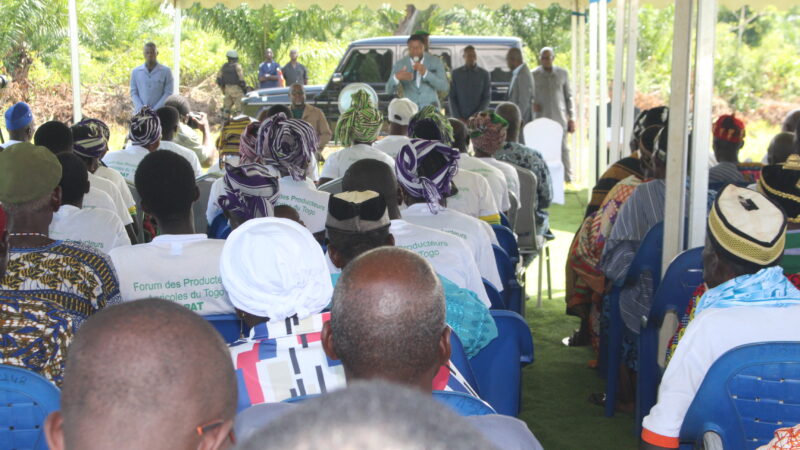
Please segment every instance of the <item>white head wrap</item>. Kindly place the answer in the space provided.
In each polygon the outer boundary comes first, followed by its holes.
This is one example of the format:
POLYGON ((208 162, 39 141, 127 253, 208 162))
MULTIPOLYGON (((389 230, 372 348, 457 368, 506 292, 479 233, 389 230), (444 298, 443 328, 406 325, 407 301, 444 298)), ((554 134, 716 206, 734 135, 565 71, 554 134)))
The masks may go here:
POLYGON ((224 286, 232 303, 236 308, 259 317, 267 317, 272 321, 279 321, 295 315, 302 319, 322 311, 330 302, 333 290, 330 274, 321 247, 306 228, 291 220, 270 217, 249 220, 232 232, 225 243, 220 262, 220 272, 224 286))

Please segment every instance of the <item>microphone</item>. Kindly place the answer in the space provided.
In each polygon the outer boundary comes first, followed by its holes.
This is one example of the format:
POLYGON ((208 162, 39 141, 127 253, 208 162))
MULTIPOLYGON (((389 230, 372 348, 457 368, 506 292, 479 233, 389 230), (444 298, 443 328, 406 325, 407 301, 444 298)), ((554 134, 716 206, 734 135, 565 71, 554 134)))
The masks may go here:
POLYGON ((412 59, 413 63, 418 63, 420 60, 420 58, 416 56, 412 57, 412 59))

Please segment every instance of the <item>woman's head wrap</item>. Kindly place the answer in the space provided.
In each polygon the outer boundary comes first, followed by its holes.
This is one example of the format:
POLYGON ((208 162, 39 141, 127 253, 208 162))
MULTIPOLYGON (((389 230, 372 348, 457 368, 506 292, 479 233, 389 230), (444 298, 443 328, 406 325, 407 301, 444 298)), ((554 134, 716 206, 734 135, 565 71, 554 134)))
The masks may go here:
POLYGON ((73 151, 77 154, 89 158, 102 158, 108 150, 108 142, 110 135, 110 131, 107 125, 101 121, 96 119, 85 119, 72 127, 74 140, 73 145, 73 151))
POLYGON ((260 163, 263 155, 257 154, 257 145, 258 133, 261 122, 251 122, 241 134, 239 145, 239 152, 243 163, 260 163))
POLYGON ((383 123, 383 118, 381 113, 372 103, 369 95, 365 90, 360 90, 352 95, 352 103, 349 109, 341 115, 335 129, 336 140, 346 146, 350 146, 357 142, 363 142, 370 143, 376 140, 383 123))
POLYGON ((279 195, 279 185, 276 172, 267 166, 259 164, 247 164, 239 166, 226 166, 226 172, 223 183, 224 187, 224 194, 219 197, 218 202, 222 209, 234 213, 244 220, 272 216, 274 205, 279 195))
POLYGON ((220 273, 224 287, 235 308, 260 317, 268 317, 271 322, 284 320, 295 315, 301 320, 320 312, 330 303, 333 289, 325 257, 320 246, 309 231, 297 223, 287 219, 275 218, 260 218, 247 221, 231 233, 225 243, 220 260, 220 273))
POLYGON ((649 127, 656 125, 663 126, 667 125, 669 117, 669 108, 665 106, 661 106, 641 111, 635 120, 632 132, 632 137, 638 140, 642 132, 649 127))
POLYGON ((433 105, 428 105, 419 110, 409 121, 408 130, 408 136, 414 138, 419 138, 431 140, 437 140, 447 145, 453 144, 453 129, 448 119, 442 114, 437 106, 433 105), (435 130, 436 136, 421 135, 420 132, 427 134, 430 129, 435 130))
POLYGON ((162 129, 158 115, 148 106, 144 106, 132 117, 128 137, 131 143, 143 147, 147 147, 160 140, 162 135, 162 129))
POLYGON ((800 223, 800 156, 793 154, 788 157, 786 162, 782 164, 764 166, 761 171, 761 176, 758 181, 758 190, 778 204, 783 209, 787 216, 788 221, 796 224, 800 223))
POLYGON ((249 124, 254 122, 254 120, 247 116, 243 116, 226 122, 223 126, 216 142, 216 146, 220 154, 240 153, 240 140, 242 134, 249 124))
POLYGON ((264 163, 275 167, 283 173, 290 175, 297 181, 305 179, 308 167, 314 157, 314 153, 318 145, 318 138, 315 130, 310 124, 300 119, 288 119, 285 114, 279 113, 264 121, 259 129, 257 144, 257 153, 264 156, 264 163))
POLYGON ((470 131, 470 135, 473 146, 485 153, 493 154, 501 148, 506 140, 506 133, 508 125, 508 121, 492 111, 484 111, 473 116, 469 119, 468 124, 470 131))
POLYGON ((746 133, 744 122, 733 114, 731 115, 721 115, 714 124, 712 130, 712 134, 715 139, 717 139, 735 144, 743 143, 746 133))
POLYGON ((458 161, 460 154, 458 150, 438 142, 419 139, 412 139, 410 143, 404 146, 396 157, 395 171, 399 182, 405 191, 413 197, 425 199, 433 213, 438 213, 440 200, 453 194, 451 182, 458 170, 458 161))

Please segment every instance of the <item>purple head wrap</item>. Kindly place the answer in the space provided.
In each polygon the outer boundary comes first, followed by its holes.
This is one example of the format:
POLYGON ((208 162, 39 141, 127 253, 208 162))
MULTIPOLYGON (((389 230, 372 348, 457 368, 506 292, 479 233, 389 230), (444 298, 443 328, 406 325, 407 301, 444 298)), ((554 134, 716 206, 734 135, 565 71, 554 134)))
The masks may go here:
POLYGON ((224 177, 224 185, 225 193, 218 198, 218 203, 222 209, 234 213, 244 220, 262 217, 269 217, 273 215, 274 204, 277 200, 279 195, 279 185, 276 171, 264 165, 251 163, 238 166, 226 165, 226 173, 224 177))
POLYGON ((412 139, 410 143, 404 146, 396 157, 395 171, 400 185, 413 197, 425 199, 433 213, 437 213, 439 209, 439 201, 451 195, 451 182, 458 170, 457 162, 460 157, 459 151, 439 142, 416 139, 412 139), (428 157, 437 154, 443 156, 444 164, 433 172, 420 174, 422 163, 428 157))

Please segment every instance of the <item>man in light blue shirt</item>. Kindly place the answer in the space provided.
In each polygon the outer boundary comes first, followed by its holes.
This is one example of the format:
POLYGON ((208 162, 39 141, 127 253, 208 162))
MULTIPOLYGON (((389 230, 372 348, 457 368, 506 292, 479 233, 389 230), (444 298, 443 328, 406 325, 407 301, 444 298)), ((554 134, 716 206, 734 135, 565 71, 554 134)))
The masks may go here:
POLYGON ((395 63, 392 70, 392 75, 386 85, 386 93, 394 94, 398 86, 402 86, 403 92, 402 96, 409 99, 418 105, 419 109, 431 104, 439 106, 439 94, 446 95, 450 89, 443 62, 437 57, 425 52, 424 38, 420 35, 411 35, 408 40, 408 55, 395 63))
POLYGON ((154 110, 164 106, 165 101, 173 92, 173 79, 171 71, 169 68, 157 62, 158 52, 155 43, 149 42, 144 46, 144 53, 145 63, 137 67, 132 71, 130 85, 131 98, 134 106, 134 113, 138 112, 145 105, 149 106, 154 110))

